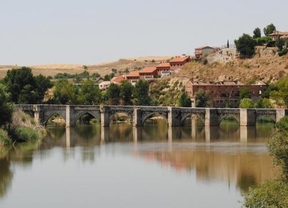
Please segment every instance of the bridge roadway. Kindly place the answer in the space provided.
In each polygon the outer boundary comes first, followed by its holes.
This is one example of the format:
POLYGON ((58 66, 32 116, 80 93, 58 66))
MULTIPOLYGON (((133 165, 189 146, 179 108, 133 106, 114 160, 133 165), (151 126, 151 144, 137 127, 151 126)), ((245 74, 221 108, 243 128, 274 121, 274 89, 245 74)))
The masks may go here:
POLYGON ((219 125, 222 119, 227 116, 232 116, 239 122, 240 126, 251 126, 255 125, 258 118, 265 115, 270 117, 275 122, 279 121, 283 116, 288 115, 288 109, 259 109, 255 108, 253 109, 231 108, 196 108, 186 107, 152 106, 135 106, 105 105, 101 106, 95 105, 63 105, 29 104, 22 105, 20 104, 15 106, 34 117, 35 121, 39 124, 46 125, 50 117, 58 113, 66 122, 66 127, 71 127, 76 125, 76 122, 82 115, 89 114, 100 121, 102 127, 109 127, 113 115, 117 113, 124 113, 131 118, 130 119, 133 126, 143 126, 144 122, 156 114, 166 119, 169 126, 179 126, 183 125, 185 119, 194 115, 201 119, 205 126, 215 126, 219 125))

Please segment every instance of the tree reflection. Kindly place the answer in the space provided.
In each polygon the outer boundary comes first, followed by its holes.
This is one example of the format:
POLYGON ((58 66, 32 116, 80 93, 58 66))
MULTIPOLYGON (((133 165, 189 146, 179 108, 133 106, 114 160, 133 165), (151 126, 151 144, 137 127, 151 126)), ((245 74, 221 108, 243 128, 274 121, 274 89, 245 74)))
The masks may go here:
POLYGON ((3 158, 1 159, 0 160, 0 193, 0 197, 4 197, 8 190, 11 185, 12 179, 13 177, 13 173, 10 169, 10 162, 7 158, 3 158))

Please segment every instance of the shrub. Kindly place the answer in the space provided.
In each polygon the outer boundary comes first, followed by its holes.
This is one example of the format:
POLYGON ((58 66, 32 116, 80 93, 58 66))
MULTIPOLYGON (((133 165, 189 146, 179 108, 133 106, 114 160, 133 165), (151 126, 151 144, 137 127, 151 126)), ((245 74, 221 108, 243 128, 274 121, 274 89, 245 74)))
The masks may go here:
POLYGON ((8 146, 12 145, 12 141, 8 136, 8 134, 5 130, 1 129, 0 130, 0 147, 7 146, 8 146))
POLYGON ((15 131, 15 135, 16 139, 20 142, 34 141, 38 139, 40 136, 38 132, 30 128, 26 127, 16 127, 15 131))

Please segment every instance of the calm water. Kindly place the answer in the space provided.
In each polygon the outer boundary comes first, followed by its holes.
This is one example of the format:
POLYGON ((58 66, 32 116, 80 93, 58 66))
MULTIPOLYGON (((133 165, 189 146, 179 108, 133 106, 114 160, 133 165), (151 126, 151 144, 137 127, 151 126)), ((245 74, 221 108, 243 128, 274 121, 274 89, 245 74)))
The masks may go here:
POLYGON ((207 127, 191 127, 167 128, 165 124, 160 123, 156 126, 148 126, 137 129, 125 124, 104 128, 88 126, 79 126, 69 129, 53 127, 49 127, 47 137, 39 144, 22 146, 4 158, 0 159, 0 207, 6 208, 27 207, 40 207, 44 208, 61 207, 146 207, 219 207, 224 208, 241 207, 242 193, 249 188, 273 176, 274 172, 271 168, 271 159, 268 154, 265 143, 271 135, 272 130, 271 126, 246 127, 242 128, 235 126, 207 127))

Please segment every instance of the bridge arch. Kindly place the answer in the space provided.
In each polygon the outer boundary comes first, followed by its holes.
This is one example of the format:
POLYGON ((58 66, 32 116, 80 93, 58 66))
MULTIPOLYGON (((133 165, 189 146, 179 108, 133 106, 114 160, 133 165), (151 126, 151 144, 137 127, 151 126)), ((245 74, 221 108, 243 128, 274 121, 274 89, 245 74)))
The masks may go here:
POLYGON ((205 123, 205 118, 204 117, 206 116, 202 115, 193 113, 185 113, 182 115, 181 122, 181 126, 183 126, 186 119, 189 117, 196 116, 194 117, 200 119, 203 124, 205 123))
POLYGON ((167 124, 168 122, 168 113, 166 112, 144 112, 141 119, 141 125, 143 126, 145 122, 146 121, 150 118, 151 118, 156 115, 161 117, 166 120, 167 124))
POLYGON ((112 123, 110 122, 116 119, 114 118, 118 115, 124 115, 129 118, 129 123, 132 124, 133 120, 133 112, 121 111, 121 110, 119 111, 114 111, 110 113, 109 114, 109 123, 112 123))
POLYGON ((75 116, 74 116, 72 120, 71 118, 71 125, 76 125, 77 121, 83 116, 85 115, 89 115, 96 119, 100 122, 101 122, 101 118, 99 113, 95 112, 87 111, 79 111, 81 112, 77 112, 75 116))
POLYGON ((64 112, 60 111, 57 111, 53 112, 48 112, 50 113, 43 116, 43 120, 41 120, 41 123, 45 126, 47 126, 49 119, 53 117, 54 115, 58 115, 61 116, 62 119, 66 122, 67 122, 66 119, 66 114, 64 112))
POLYGON ((234 119, 235 120, 240 124, 240 119, 239 115, 231 114, 222 114, 221 116, 220 114, 219 121, 219 126, 220 124, 224 119, 225 121, 225 118, 229 118, 230 117, 234 119))

